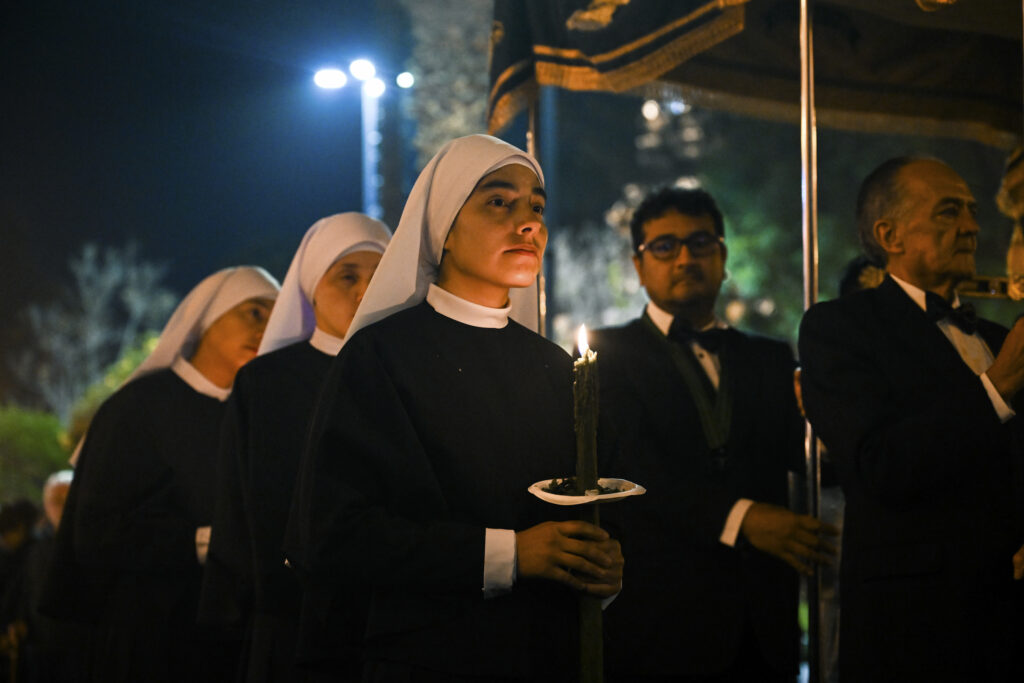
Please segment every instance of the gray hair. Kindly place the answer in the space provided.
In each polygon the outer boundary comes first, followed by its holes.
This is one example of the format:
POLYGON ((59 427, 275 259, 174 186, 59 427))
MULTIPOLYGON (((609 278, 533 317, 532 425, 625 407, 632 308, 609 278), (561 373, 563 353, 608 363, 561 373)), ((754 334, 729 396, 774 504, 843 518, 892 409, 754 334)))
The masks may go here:
POLYGON ((866 256, 877 266, 884 267, 888 259, 887 254, 878 242, 874 233, 874 226, 876 222, 883 219, 898 220, 904 216, 907 209, 905 192, 899 178, 900 173, 906 166, 917 161, 934 160, 923 156, 902 156, 887 160, 871 172, 861 184, 857 199, 856 214, 859 237, 866 256))

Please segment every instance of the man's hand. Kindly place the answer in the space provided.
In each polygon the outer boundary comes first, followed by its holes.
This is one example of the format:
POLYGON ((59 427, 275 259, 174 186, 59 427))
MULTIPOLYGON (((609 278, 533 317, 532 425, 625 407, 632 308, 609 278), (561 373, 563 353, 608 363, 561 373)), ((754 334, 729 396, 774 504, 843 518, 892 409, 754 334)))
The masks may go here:
POLYGON ((741 525, 741 531, 749 542, 757 549, 781 559, 802 574, 809 575, 813 573, 808 560, 830 564, 836 553, 835 547, 822 536, 838 536, 839 530, 834 526, 820 521, 811 516, 798 514, 780 506, 755 502, 748 510, 741 525))
POLYGON ((1020 318, 1012 327, 992 365, 986 373, 995 388, 1006 402, 1010 402, 1014 397, 1024 386, 1024 318, 1020 318))
POLYGON ((517 574, 520 579, 533 578, 542 578, 563 583, 575 590, 599 597, 610 597, 621 590, 623 559, 619 543, 598 527, 582 521, 567 521, 563 522, 546 522, 516 533, 517 574))
POLYGON ((1017 580, 1024 579, 1024 545, 1013 555, 1014 579, 1017 580))

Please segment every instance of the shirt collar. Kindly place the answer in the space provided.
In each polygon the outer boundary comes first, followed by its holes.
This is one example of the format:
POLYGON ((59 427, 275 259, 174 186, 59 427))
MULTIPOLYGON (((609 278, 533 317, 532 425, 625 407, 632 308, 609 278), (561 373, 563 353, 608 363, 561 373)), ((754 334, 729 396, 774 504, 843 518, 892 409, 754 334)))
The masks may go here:
POLYGON ((486 307, 466 300, 431 283, 426 296, 426 301, 437 313, 461 323, 476 327, 499 329, 507 326, 511 307, 497 308, 486 307))
MULTIPOLYGON (((903 280, 889 272, 888 274, 922 310, 927 310, 926 295, 926 291, 903 280)), ((959 306, 960 302, 958 293, 954 289, 954 297, 951 305, 955 308, 959 306)))
POLYGON ((309 344, 315 349, 329 356, 336 356, 340 351, 343 345, 344 340, 328 333, 316 326, 309 340, 309 344))
MULTIPOLYGON (((649 301, 646 308, 646 312, 648 316, 662 334, 667 336, 672 323, 674 319, 673 315, 656 305, 653 301, 649 301)), ((703 331, 717 328, 726 330, 729 326, 715 317, 710 323, 699 330, 703 331)))
POLYGON ((179 355, 171 365, 172 371, 195 391, 201 394, 215 399, 222 402, 226 401, 231 392, 231 388, 222 388, 215 385, 196 368, 179 355))

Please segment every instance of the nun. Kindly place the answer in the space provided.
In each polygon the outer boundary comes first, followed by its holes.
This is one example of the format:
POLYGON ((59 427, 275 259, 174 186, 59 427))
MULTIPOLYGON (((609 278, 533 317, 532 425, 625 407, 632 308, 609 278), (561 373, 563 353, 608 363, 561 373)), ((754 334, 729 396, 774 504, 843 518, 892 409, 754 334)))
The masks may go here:
POLYGON ((291 560, 319 586, 334 588, 322 598, 329 605, 358 589, 370 594, 365 643, 365 680, 572 680, 576 670, 577 593, 608 597, 619 591, 623 562, 618 543, 596 526, 568 519, 567 512, 533 498, 526 490, 532 482, 574 472, 572 359, 561 349, 529 329, 537 323, 536 283, 547 239, 542 171, 535 158, 495 138, 475 134, 448 143, 425 167, 414 186, 393 239, 353 321, 346 344, 330 368, 311 427, 296 506, 299 532, 287 549, 291 560))
POLYGON ((279 285, 261 268, 244 266, 222 270, 201 281, 178 306, 161 334, 157 346, 121 388, 102 404, 92 421, 77 458, 76 469, 56 543, 55 555, 44 590, 44 609, 56 617, 92 623, 91 666, 87 680, 108 682, 228 681, 237 659, 237 647, 196 626, 196 613, 215 495, 215 464, 221 419, 237 371, 256 355, 279 285))
MULTIPOLYGON (((352 211, 323 218, 308 229, 290 265, 260 347, 259 357, 239 371, 226 411, 218 464, 218 492, 200 609, 200 620, 231 625, 246 624, 248 653, 240 664, 240 681, 307 681, 306 671, 296 666, 296 639, 301 592, 295 572, 286 567, 282 547, 297 471, 313 406, 331 361, 341 348, 346 333, 389 240, 391 232, 382 222, 352 211)), ((330 665, 337 673, 349 670, 351 681, 360 677, 359 639, 351 636, 348 643, 334 643, 328 654, 307 646, 300 657, 310 667, 330 665)), ((350 610, 356 620, 350 631, 360 631, 365 621, 364 608, 350 610)))

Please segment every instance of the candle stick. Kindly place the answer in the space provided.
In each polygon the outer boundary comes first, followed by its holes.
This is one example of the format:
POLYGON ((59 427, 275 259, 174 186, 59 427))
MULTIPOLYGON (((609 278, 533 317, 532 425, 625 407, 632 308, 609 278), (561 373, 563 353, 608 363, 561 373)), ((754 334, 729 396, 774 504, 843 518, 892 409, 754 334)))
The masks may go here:
MULTIPOLYGON (((597 489, 597 443, 596 434, 598 410, 598 391, 597 354, 589 348, 585 327, 581 325, 578 336, 578 346, 581 357, 574 362, 574 417, 577 447, 576 493, 583 496, 587 491, 597 489)), ((601 601, 582 594, 579 599, 580 674, 579 679, 582 683, 603 683, 603 635, 601 601)), ((580 505, 582 520, 599 526, 598 504, 580 505)))
POLYGON ((598 401, 597 354, 589 348, 585 327, 581 325, 578 335, 578 345, 580 356, 574 363, 574 412, 577 447, 577 463, 576 482, 578 495, 584 495, 586 491, 597 489, 597 457, 596 436, 598 401))

